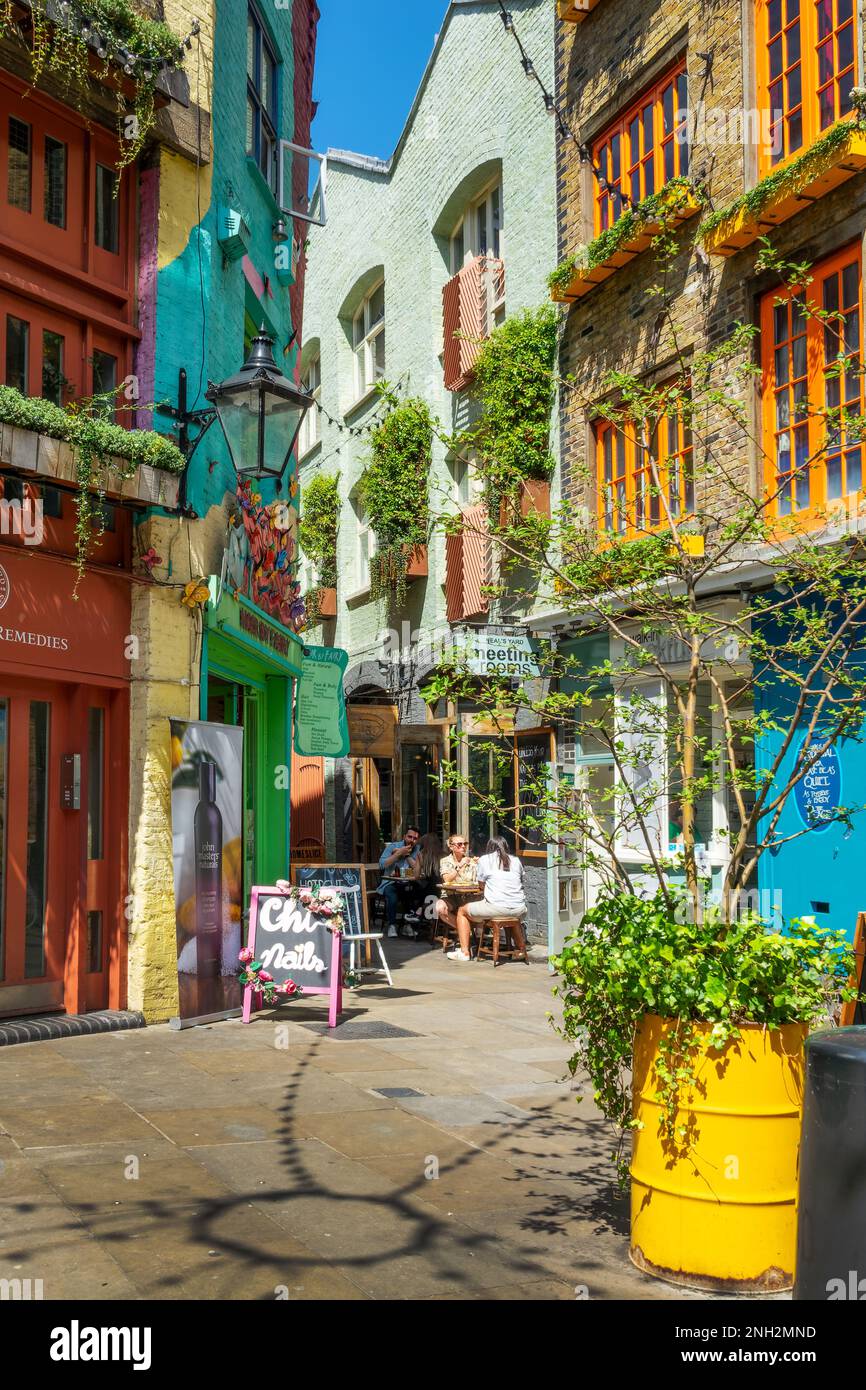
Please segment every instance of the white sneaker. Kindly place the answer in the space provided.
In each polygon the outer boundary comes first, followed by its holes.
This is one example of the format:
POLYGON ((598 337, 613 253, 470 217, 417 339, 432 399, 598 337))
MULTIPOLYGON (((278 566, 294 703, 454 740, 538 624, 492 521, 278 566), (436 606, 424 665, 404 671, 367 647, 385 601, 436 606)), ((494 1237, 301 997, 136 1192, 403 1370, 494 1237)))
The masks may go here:
POLYGON ((471 959, 470 955, 459 948, 446 953, 447 958, 450 960, 455 960, 463 962, 469 961, 471 959))
POLYGON ((398 934, 396 926, 392 925, 388 927, 387 936, 389 938, 396 938, 398 934))
POLYGON ((418 933, 414 927, 405 923, 402 929, 403 936, 410 939, 414 939, 418 937, 418 933))

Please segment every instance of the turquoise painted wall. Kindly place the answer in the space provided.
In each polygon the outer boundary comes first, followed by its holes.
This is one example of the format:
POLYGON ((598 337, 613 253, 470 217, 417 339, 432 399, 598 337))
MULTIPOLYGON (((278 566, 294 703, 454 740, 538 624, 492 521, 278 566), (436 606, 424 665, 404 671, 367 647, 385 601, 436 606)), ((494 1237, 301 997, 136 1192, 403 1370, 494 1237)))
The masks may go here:
MULTIPOLYGON (((283 354, 292 332, 288 277, 277 281, 272 229, 279 206, 253 160, 246 156, 246 5, 217 6, 214 39, 212 162, 209 193, 199 179, 198 196, 203 199, 202 214, 181 254, 158 271, 154 400, 176 401, 178 368, 187 367, 189 408, 204 407, 208 380, 218 381, 238 371, 244 360, 245 312, 268 324, 276 339, 274 354, 286 375, 293 375, 297 349, 283 354), (227 261, 218 242, 220 208, 226 205, 241 212, 250 230, 248 257, 259 278, 270 281, 270 292, 259 298, 250 286, 242 260, 227 261)), ((200 517, 222 502, 226 491, 235 491, 235 477, 219 426, 214 425, 194 456, 188 478, 188 500, 200 517)), ((292 8, 259 7, 258 16, 279 58, 278 91, 278 137, 294 138, 292 8)), ((171 427, 165 417, 155 416, 158 429, 171 427)), ((272 485, 263 485, 264 501, 272 499, 272 485)), ((161 206, 161 217, 172 215, 172 207, 161 206)))

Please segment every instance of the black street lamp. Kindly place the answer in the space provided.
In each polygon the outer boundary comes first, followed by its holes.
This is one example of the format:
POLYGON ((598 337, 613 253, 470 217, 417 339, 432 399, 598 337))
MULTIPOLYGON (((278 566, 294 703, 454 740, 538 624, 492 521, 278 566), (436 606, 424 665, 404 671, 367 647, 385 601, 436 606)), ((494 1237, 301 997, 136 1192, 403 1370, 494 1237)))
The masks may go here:
MULTIPOLYGON (((179 373, 178 408, 163 407, 179 424, 179 448, 189 462, 200 441, 215 420, 219 420, 235 471, 240 479, 274 479, 278 492, 306 413, 315 403, 312 397, 295 386, 280 369, 273 356, 273 339, 263 326, 252 341, 247 359, 239 372, 218 384, 209 383, 205 396, 212 408, 191 411, 187 410, 187 374, 183 368, 179 373), (197 435, 190 440, 190 425, 200 426, 197 435)), ((182 504, 186 505, 185 474, 182 504)))

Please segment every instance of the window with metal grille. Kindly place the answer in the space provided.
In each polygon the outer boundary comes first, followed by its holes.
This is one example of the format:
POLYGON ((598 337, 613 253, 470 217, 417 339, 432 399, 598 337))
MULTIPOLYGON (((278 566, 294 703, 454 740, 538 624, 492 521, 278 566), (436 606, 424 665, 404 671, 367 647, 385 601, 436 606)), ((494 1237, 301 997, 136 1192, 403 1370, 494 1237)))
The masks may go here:
POLYGON ((10 205, 29 213, 31 206, 32 164, 32 135, 31 126, 15 117, 10 117, 8 125, 8 151, 7 198, 10 205))
POLYGON ((46 221, 57 227, 64 228, 66 224, 67 148, 65 144, 46 135, 44 147, 44 216, 46 221))

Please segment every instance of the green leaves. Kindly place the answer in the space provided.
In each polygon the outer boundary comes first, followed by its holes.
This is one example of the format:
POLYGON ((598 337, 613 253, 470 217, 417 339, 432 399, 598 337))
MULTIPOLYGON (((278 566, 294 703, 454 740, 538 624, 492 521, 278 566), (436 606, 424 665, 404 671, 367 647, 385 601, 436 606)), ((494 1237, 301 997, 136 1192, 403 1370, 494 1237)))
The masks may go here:
POLYGON ((404 601, 407 559, 412 550, 427 543, 428 534, 428 480, 432 458, 433 421, 428 406, 421 398, 413 397, 394 405, 382 423, 370 436, 371 454, 361 478, 360 497, 377 540, 377 551, 370 564, 374 598, 392 590, 399 605, 404 601))
POLYGON ((340 475, 316 474, 303 488, 299 533, 300 546, 305 556, 315 564, 319 583, 326 588, 337 587, 337 539, 340 507, 339 488, 340 475))
POLYGON ((699 924, 678 911, 676 921, 660 895, 650 901, 622 893, 607 893, 587 914, 554 963, 558 975, 557 992, 563 1001, 562 1033, 576 1044, 570 1070, 587 1070, 602 1114, 619 1130, 620 1156, 628 1129, 634 1126, 630 1078, 634 1032, 648 1012, 678 1020, 678 1026, 661 1038, 655 1069, 662 1106, 661 1128, 674 1153, 688 1152, 689 1128, 682 1123, 683 1104, 693 1086, 698 1023, 712 1023, 712 1046, 721 1051, 746 1022, 776 1027, 789 1023, 813 1023, 827 1019, 839 998, 844 998, 854 959, 843 933, 820 928, 810 919, 792 921, 785 932, 774 930, 754 915, 746 915, 725 926, 713 910, 699 924))

